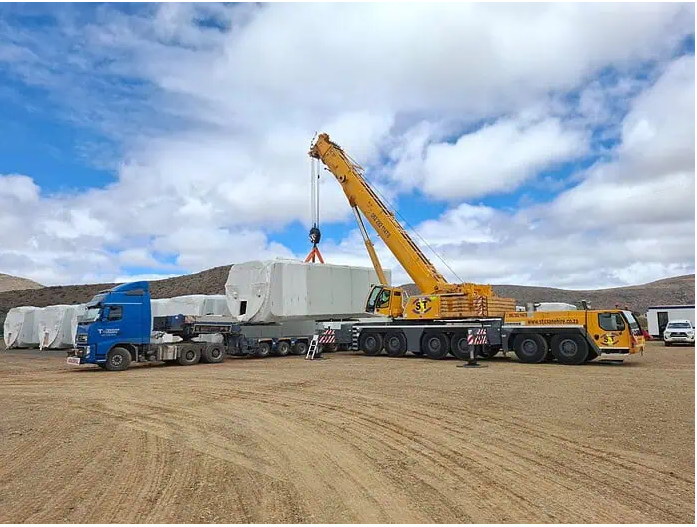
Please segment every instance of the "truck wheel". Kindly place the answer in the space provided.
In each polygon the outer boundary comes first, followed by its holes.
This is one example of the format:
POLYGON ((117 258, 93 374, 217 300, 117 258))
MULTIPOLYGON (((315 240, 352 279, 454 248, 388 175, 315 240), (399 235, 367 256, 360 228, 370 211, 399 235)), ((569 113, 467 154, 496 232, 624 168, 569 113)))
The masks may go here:
POLYGON ((520 361, 526 363, 538 363, 543 362, 547 354, 547 344, 545 340, 541 335, 535 334, 523 334, 516 336, 516 337, 513 343, 513 348, 520 361))
POLYGON ((449 341, 443 333, 427 333, 422 337, 421 348, 424 353, 428 358, 436 360, 444 358, 449 353, 449 341))
POLYGON ((500 349, 499 347, 494 347, 485 345, 481 351, 480 350, 480 355, 486 358, 491 358, 495 356, 499 353, 500 349))
POLYGON ((211 363, 218 363, 223 362, 224 358, 224 352, 222 347, 217 345, 210 345, 205 348, 203 360, 204 358, 206 362, 211 363))
POLYGON ((295 355, 305 355, 307 352, 308 348, 308 344, 307 342, 303 340, 298 340, 300 341, 296 341, 294 345, 291 349, 291 353, 295 355))
POLYGON ((269 356, 271 352, 271 344, 268 342, 260 342, 258 346, 258 348, 255 354, 257 357, 262 358, 269 356))
POLYGON ((559 363, 571 365, 581 364, 586 361, 588 354, 588 346, 586 341, 578 335, 568 334, 560 334, 553 337, 551 341, 551 349, 552 353, 559 363))
POLYGON ((589 350, 588 357, 587 355, 586 362, 590 362, 594 360, 598 357, 598 355, 595 351, 591 350, 589 350))
POLYGON ((104 367, 109 371, 122 371, 128 368, 131 361, 131 355, 129 351, 120 347, 115 347, 107 354, 107 361, 104 367))
POLYGON ((291 347, 289 342, 285 341, 280 341, 277 345, 277 354, 280 356, 285 356, 289 354, 290 352, 291 347))
POLYGON ((384 341, 384 347, 388 356, 393 357, 401 357, 405 355, 407 350, 407 343, 405 335, 400 331, 386 334, 384 341))
POLYGON ((451 338, 451 347, 450 351, 452 355, 461 360, 469 360, 469 350, 468 339, 467 334, 463 333, 455 333, 451 338))
POLYGON ((338 351, 338 345, 335 343, 327 343, 329 344, 325 344, 323 350, 325 352, 334 352, 338 351))
POLYGON ((381 353, 383 346, 383 338, 381 334, 376 332, 365 332, 360 334, 359 343, 359 347, 366 355, 373 356, 379 355, 381 353))
POLYGON ((199 347, 187 347, 182 350, 180 355, 177 360, 178 364, 184 366, 192 365, 196 364, 200 361, 201 355, 199 347))

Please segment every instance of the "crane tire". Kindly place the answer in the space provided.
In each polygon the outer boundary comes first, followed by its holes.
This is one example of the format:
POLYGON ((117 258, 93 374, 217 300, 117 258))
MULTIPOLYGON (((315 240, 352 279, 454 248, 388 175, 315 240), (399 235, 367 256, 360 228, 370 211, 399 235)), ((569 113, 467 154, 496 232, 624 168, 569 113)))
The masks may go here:
POLYGON ((443 333, 437 332, 430 332, 424 334, 421 341, 421 349, 429 359, 437 360, 446 357, 450 349, 449 340, 443 333))
POLYGON ((104 366, 107 371, 122 371, 128 368, 131 361, 131 354, 127 349, 120 347, 113 347, 107 355, 107 361, 104 366))
POLYGON ((551 349, 552 353, 558 362, 562 364, 573 365, 585 363, 589 353, 587 342, 580 335, 570 334, 559 334, 553 336, 551 340, 551 349))
POLYGON ((407 351, 407 341, 403 331, 394 331, 386 334, 384 338, 384 348, 388 356, 393 357, 401 357, 405 355, 407 351))
POLYGON ((200 348, 196 347, 189 347, 183 351, 177 359, 177 362, 179 365, 186 366, 197 364, 200 360, 201 356, 200 348))
POLYGON ((383 348, 383 338, 381 334, 376 332, 362 332, 359 339, 359 349, 361 349, 365 355, 374 356, 379 355, 383 348))
POLYGON ((223 348, 219 345, 212 344, 214 345, 208 345, 205 350, 202 359, 205 359, 205 362, 212 363, 218 363, 223 362, 224 358, 224 352, 223 348))
POLYGON ((532 333, 532 334, 518 334, 513 341, 513 348, 516 355, 521 362, 528 363, 539 363, 544 361, 547 354, 547 342, 541 335, 532 333))
POLYGON ((469 360, 470 356, 469 351, 469 346, 467 342, 468 337, 466 333, 462 332, 457 332, 451 337, 450 342, 450 353, 454 356, 460 360, 469 360))

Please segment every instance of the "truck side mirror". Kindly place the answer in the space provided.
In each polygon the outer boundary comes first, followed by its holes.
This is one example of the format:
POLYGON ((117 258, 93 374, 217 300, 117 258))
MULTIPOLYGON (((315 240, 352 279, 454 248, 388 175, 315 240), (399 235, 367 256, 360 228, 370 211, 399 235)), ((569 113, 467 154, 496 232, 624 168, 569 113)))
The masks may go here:
POLYGON ((101 316, 99 320, 104 321, 108 319, 110 309, 109 306, 105 306, 102 310, 101 316))

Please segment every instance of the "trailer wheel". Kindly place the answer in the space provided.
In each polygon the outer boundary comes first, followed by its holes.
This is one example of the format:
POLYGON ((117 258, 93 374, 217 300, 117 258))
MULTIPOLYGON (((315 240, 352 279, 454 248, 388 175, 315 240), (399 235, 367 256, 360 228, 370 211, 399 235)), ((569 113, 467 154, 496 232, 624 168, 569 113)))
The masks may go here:
POLYGON ((308 343, 304 340, 297 340, 291 349, 291 353, 295 355, 304 355, 307 353, 308 347, 308 343))
POLYGON ((581 364, 586 361, 588 354, 588 346, 586 341, 578 335, 568 334, 554 335, 551 341, 551 349, 552 353, 559 363, 571 365, 581 364))
POLYGON ((177 363, 180 365, 185 366, 197 364, 200 360, 201 356, 200 348, 196 347, 186 347, 177 359, 177 363))
POLYGON ((105 365, 105 369, 109 371, 122 371, 128 368, 131 361, 131 355, 129 351, 120 347, 115 347, 109 351, 105 365))
POLYGON ((520 334, 514 339, 513 346, 516 355, 522 363, 538 363, 543 362, 547 354, 547 344, 544 338, 538 334, 520 334))
POLYGON ((277 354, 280 356, 285 356, 289 354, 290 352, 291 347, 288 341, 280 341, 277 345, 277 354))
POLYGON ((266 342, 261 342, 258 344, 258 348, 255 354, 257 357, 262 358, 267 357, 271 352, 271 345, 270 343, 265 341, 266 342))
POLYGON ((405 335, 400 330, 395 332, 387 333, 384 339, 384 347, 388 356, 393 357, 401 357, 405 355, 407 350, 407 343, 405 335))
POLYGON ((383 338, 381 334, 376 332, 362 332, 359 339, 359 347, 366 355, 373 356, 379 355, 381 353, 383 346, 383 338))
POLYGON ((466 333, 455 333, 451 338, 451 348, 450 350, 451 354, 460 360, 469 360, 469 352, 468 337, 466 333))
POLYGON ((211 363, 218 363, 223 362, 224 358, 224 352, 221 346, 217 345, 210 345, 205 348, 204 354, 204 358, 206 362, 211 363))
POLYGON ((445 335, 441 333, 437 333, 427 333, 422 337, 421 344, 421 349, 428 358, 436 360, 444 358, 448 354, 450 346, 449 345, 449 341, 445 335))

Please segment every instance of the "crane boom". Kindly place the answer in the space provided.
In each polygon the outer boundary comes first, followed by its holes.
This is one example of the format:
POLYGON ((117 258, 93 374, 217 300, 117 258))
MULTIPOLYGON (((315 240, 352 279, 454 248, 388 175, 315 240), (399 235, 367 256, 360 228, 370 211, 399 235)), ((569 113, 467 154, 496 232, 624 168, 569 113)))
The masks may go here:
MULTIPOLYGON (((319 135, 310 152, 310 156, 321 160, 340 183, 352 207, 360 210, 420 290, 426 294, 446 291, 453 288, 427 258, 365 180, 363 176, 363 170, 357 163, 353 162, 340 146, 330 140, 328 135, 324 133, 319 135)), ((373 253, 370 258, 375 263, 373 253)))

